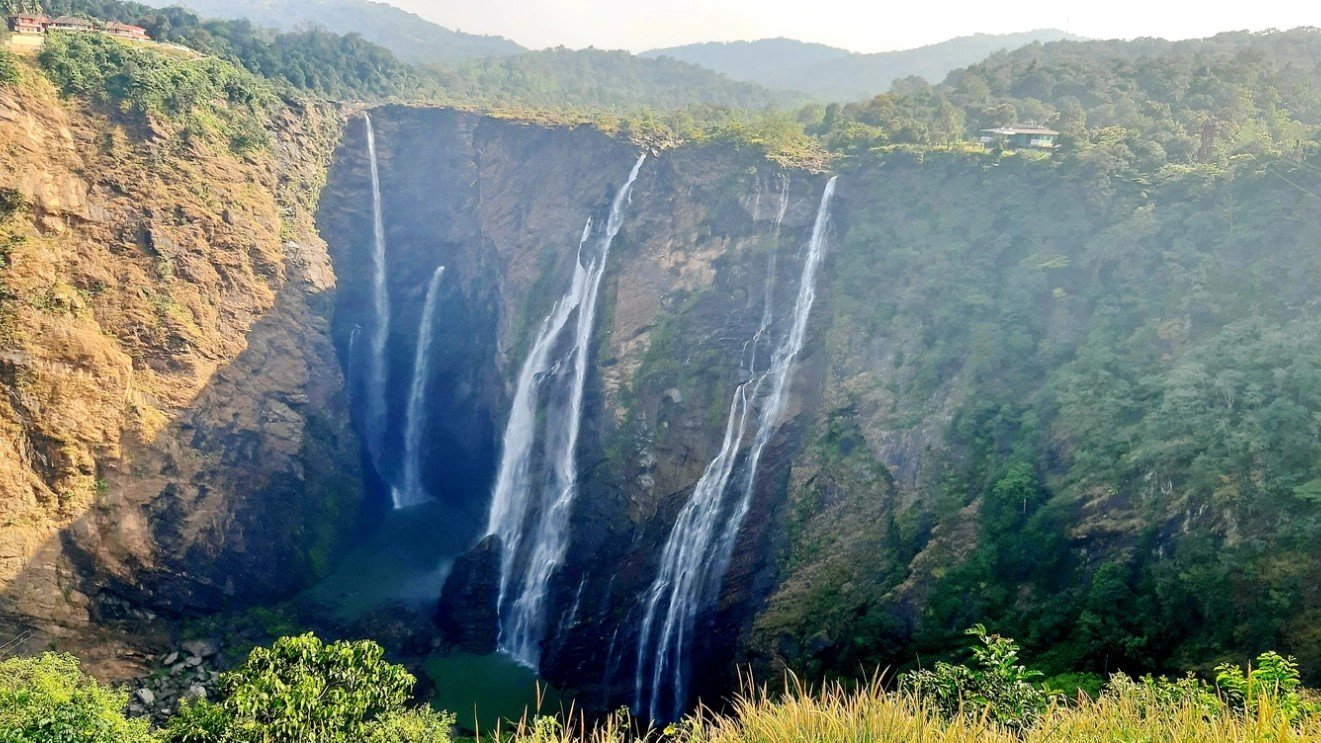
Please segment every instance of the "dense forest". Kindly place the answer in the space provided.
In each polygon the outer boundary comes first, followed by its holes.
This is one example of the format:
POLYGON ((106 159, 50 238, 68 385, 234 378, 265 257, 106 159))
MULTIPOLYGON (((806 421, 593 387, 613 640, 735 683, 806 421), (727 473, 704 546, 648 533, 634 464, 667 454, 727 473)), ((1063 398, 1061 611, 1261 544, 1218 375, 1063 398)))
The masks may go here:
POLYGON ((1065 155, 1098 157, 1101 150, 1114 167, 1127 167, 1152 175, 1166 165, 1190 166, 1246 154, 1300 154, 1310 146, 1321 117, 1321 71, 1315 61, 1321 50, 1321 30, 1299 30, 1261 33, 1236 32, 1190 42, 1063 42, 1030 46, 954 72, 938 86, 915 80, 900 81, 891 92, 861 103, 805 109, 800 119, 834 151, 858 155, 895 145, 949 145, 969 139, 979 129, 1035 120, 1062 131, 1065 155))

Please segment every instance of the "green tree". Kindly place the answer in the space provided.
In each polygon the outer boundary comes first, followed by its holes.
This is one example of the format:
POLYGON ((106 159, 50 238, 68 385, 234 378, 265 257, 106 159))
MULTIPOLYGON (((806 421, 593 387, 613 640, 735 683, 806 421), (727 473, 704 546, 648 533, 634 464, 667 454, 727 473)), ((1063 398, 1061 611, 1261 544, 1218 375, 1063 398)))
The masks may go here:
POLYGON ((68 654, 45 653, 36 657, 7 659, 0 663, 0 743, 150 743, 157 740, 145 719, 127 719, 123 712, 127 704, 127 694, 105 686, 82 673, 77 660, 68 654))
POLYGON ((932 669, 921 669, 907 673, 901 679, 902 685, 915 694, 929 699, 941 713, 949 717, 965 713, 977 717, 986 714, 999 723, 1012 727, 1027 727, 1047 708, 1051 693, 1033 684, 1043 676, 1018 662, 1018 647, 1012 639, 989 633, 983 625, 976 625, 964 633, 978 638, 980 644, 972 647, 972 665, 956 665, 938 661, 932 669))
POLYGON ((168 728, 165 740, 175 743, 352 743, 364 740, 409 742, 414 731, 438 726, 438 721, 418 718, 419 713, 406 713, 405 705, 416 679, 401 666, 383 661, 383 648, 371 641, 324 643, 310 633, 301 636, 280 638, 269 648, 255 648, 244 664, 220 677, 217 701, 183 706, 168 728))

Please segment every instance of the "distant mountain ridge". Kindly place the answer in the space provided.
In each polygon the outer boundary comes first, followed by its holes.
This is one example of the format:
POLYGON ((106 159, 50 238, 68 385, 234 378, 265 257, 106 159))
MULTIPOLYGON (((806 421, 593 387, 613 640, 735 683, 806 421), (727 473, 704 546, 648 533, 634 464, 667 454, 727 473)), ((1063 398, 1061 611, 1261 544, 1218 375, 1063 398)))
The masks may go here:
POLYGON ((224 19, 246 19, 259 26, 288 31, 303 25, 312 24, 338 34, 357 33, 367 40, 391 50, 400 60, 415 64, 459 62, 469 60, 514 55, 527 49, 504 37, 475 35, 446 28, 389 4, 364 0, 144 0, 154 6, 182 5, 204 17, 224 19))
POLYGON ((581 106, 616 111, 627 111, 642 108, 671 109, 694 105, 730 106, 755 111, 771 108, 793 108, 809 102, 807 96, 793 91, 777 91, 752 83, 738 81, 702 66, 670 58, 644 58, 619 50, 610 51, 592 48, 575 50, 560 47, 497 58, 475 60, 434 70, 442 87, 456 99, 503 105, 529 105, 552 108, 581 106))
POLYGON ((1038 29, 1013 34, 974 34, 908 50, 865 54, 825 45, 780 38, 753 41, 700 43, 644 52, 642 56, 655 57, 665 56, 703 66, 735 79, 777 89, 799 91, 824 101, 845 101, 867 98, 886 91, 895 80, 917 75, 932 83, 939 82, 951 71, 979 62, 997 51, 1011 51, 1031 44, 1084 38, 1056 29, 1038 29))

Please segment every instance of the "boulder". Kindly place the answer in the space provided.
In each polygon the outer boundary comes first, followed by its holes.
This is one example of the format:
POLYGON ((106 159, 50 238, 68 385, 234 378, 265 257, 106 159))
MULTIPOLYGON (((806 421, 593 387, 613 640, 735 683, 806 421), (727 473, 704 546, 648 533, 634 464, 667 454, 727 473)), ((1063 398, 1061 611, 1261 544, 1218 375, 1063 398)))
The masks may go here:
POLYGON ((219 651, 218 645, 214 640, 199 639, 195 640, 190 640, 181 644, 184 651, 195 657, 205 659, 213 657, 217 655, 219 651))
POLYGON ((456 559, 444 585, 435 619, 443 642, 458 650, 476 654, 486 654, 496 651, 499 629, 498 602, 501 550, 499 538, 491 534, 470 551, 456 559))

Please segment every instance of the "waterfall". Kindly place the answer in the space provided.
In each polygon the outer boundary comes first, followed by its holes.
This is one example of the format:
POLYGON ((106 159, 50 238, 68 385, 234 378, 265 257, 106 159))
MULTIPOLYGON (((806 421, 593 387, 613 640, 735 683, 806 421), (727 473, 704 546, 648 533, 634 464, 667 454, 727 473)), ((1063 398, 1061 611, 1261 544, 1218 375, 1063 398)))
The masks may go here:
POLYGON ((373 216, 373 248, 372 253, 374 322, 369 342, 370 353, 367 380, 367 406, 365 420, 366 442, 374 465, 380 473, 386 425, 387 410, 386 391, 387 381, 386 348, 390 322, 390 310, 387 281, 385 253, 386 248, 383 222, 381 193, 375 136, 370 115, 364 112, 364 118, 369 159, 373 216))
MULTIPOLYGON (((824 251, 830 204, 837 180, 831 177, 823 192, 803 265, 788 333, 773 353, 767 369, 737 386, 730 405, 721 448, 704 472, 670 532, 662 552, 658 574, 644 597, 644 613, 639 628, 634 709, 639 714, 647 713, 652 719, 676 719, 687 705, 688 654, 699 613, 714 602, 754 492, 760 460, 782 416, 794 363, 804 344, 808 317, 815 299, 816 274, 824 251), (756 425, 732 504, 725 501, 751 418, 756 425)), ((754 339, 759 340, 771 323, 769 288, 762 325, 754 339)))
MULTIPOLYGON (((757 356, 763 338, 770 328, 773 321, 773 306, 775 281, 778 271, 778 251, 774 245, 768 258, 763 298, 763 308, 761 320, 758 330, 744 346, 745 369, 747 369, 749 378, 756 375, 757 356)), ((789 180, 787 173, 784 177, 777 210, 773 225, 772 235, 778 240, 782 223, 788 208, 789 180)), ((760 197, 760 185, 758 191, 758 204, 760 197)))
POLYGON ((440 265, 434 272, 428 284, 419 325, 410 391, 406 412, 404 446, 404 483, 402 488, 392 488, 392 498, 395 509, 421 504, 430 499, 421 484, 422 458, 421 446, 427 410, 426 397, 431 368, 431 349, 434 339, 435 316, 440 284, 445 267, 440 265))
POLYGON ((549 581, 561 563, 567 548, 569 520, 577 488, 576 454, 591 339, 597 307, 597 297, 612 242, 619 231, 631 189, 645 158, 641 154, 612 202, 606 224, 597 234, 590 218, 582 231, 570 287, 546 317, 519 374, 505 434, 486 533, 499 536, 502 547, 498 607, 500 619, 499 645, 502 652, 535 669, 546 630, 546 603, 549 581), (567 352, 556 353, 565 340, 571 341, 567 352), (595 235, 597 244, 590 254, 585 250, 595 235), (571 316, 577 316, 569 331, 571 316))

